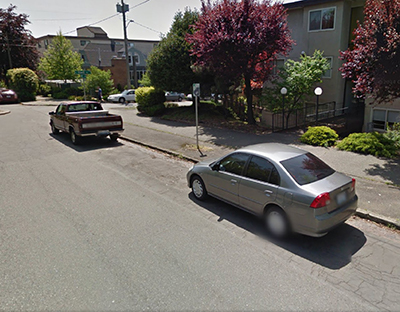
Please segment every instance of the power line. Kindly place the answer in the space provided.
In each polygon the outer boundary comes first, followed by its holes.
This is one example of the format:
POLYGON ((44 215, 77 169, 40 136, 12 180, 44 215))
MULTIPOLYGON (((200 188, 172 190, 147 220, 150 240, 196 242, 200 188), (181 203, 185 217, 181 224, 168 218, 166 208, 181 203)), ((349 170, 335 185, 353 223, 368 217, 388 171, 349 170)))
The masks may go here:
POLYGON ((133 20, 131 20, 132 22, 138 25, 151 31, 155 32, 159 34, 162 34, 162 32, 155 30, 149 27, 136 22, 133 20))
MULTIPOLYGON (((97 24, 98 24, 114 17, 120 14, 118 13, 117 13, 113 15, 108 17, 96 22, 86 25, 87 26, 91 26, 97 24)), ((77 30, 73 30, 65 33, 63 34, 69 34, 74 32, 77 30)))
POLYGON ((151 0, 146 0, 132 7, 132 9, 137 7, 150 1, 151 0))

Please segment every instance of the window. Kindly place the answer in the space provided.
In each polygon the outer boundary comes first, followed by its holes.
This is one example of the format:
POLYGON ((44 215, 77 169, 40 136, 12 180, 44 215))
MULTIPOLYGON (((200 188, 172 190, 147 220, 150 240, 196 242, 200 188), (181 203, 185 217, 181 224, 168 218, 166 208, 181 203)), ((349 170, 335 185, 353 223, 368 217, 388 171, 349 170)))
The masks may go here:
POLYGON ((274 165, 267 160, 257 156, 253 156, 247 168, 246 177, 260 181, 269 183, 279 185, 279 175, 274 165))
POLYGON ((284 59, 278 59, 274 61, 275 68, 274 66, 273 71, 273 73, 274 75, 278 74, 279 70, 280 70, 284 67, 285 61, 284 59))
MULTIPOLYGON (((138 55, 134 55, 136 65, 137 64, 139 64, 139 56, 138 55)), ((129 64, 132 64, 132 58, 130 54, 129 57, 129 64)))
POLYGON ((392 127, 394 123, 400 123, 400 111, 387 110, 381 109, 374 109, 373 111, 373 115, 372 119, 373 129, 378 130, 387 130, 387 126, 388 124, 391 128, 392 127))
POLYGON ((322 78, 331 78, 332 76, 332 71, 333 61, 333 57, 324 57, 327 59, 330 69, 327 70, 322 76, 322 78))
POLYGON ((281 162, 281 163, 293 178, 298 184, 303 185, 307 184, 323 179, 328 176, 334 173, 335 171, 317 157, 310 153, 305 153, 307 154, 300 155, 281 162))
POLYGON ((325 30, 334 29, 335 13, 336 8, 327 8, 325 9, 309 11, 309 31, 314 31, 325 30))
POLYGON ((87 43, 86 42, 85 40, 80 40, 80 45, 83 46, 87 43))
POLYGON ((228 156, 221 160, 219 166, 219 170, 222 171, 229 172, 237 175, 241 175, 244 167, 249 156, 245 154, 241 153, 236 153, 228 156))

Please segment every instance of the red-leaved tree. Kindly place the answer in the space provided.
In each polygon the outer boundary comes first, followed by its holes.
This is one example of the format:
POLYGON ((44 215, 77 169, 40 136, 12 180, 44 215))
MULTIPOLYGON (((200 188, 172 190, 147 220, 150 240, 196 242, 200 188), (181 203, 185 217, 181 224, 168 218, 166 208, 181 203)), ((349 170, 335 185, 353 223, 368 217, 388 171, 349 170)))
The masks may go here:
POLYGON ((364 98, 368 94, 380 102, 389 100, 400 97, 400 0, 367 0, 364 11, 365 17, 364 22, 358 26, 354 33, 355 37, 352 42, 352 46, 344 52, 341 52, 341 59, 345 61, 340 69, 343 77, 351 79, 355 84, 353 91, 358 98, 364 98))
POLYGON ((222 0, 211 4, 210 0, 206 2, 202 0, 202 7, 198 22, 194 25, 195 31, 192 35, 187 35, 187 40, 193 45, 192 54, 196 56, 196 66, 208 68, 221 78, 231 81, 244 79, 246 88, 245 89, 248 107, 247 112, 248 123, 255 124, 252 106, 252 81, 260 83, 266 81, 273 67, 273 62, 279 54, 284 55, 289 51, 293 42, 290 37, 286 19, 287 15, 283 6, 279 3, 272 4, 270 0, 257 1, 253 0, 222 0))

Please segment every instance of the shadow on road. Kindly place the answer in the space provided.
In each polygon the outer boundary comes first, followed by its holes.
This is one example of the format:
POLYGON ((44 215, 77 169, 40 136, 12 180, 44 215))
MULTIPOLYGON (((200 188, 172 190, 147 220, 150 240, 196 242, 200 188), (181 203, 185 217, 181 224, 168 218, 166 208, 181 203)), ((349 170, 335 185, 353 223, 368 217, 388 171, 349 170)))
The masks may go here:
POLYGON ((263 224, 260 219, 253 215, 227 204, 213 198, 208 198, 206 202, 197 201, 191 192, 189 198, 195 203, 219 217, 219 222, 225 220, 257 236, 262 237, 296 255, 327 268, 337 270, 351 263, 352 256, 358 252, 366 244, 366 238, 363 232, 346 223, 340 226, 321 238, 314 238, 298 234, 294 234, 285 240, 277 240, 267 234, 263 224))
POLYGON ((87 137, 82 137, 79 145, 75 145, 71 142, 69 134, 65 132, 60 132, 59 134, 55 135, 50 132, 50 136, 54 139, 73 149, 78 152, 85 152, 100 149, 112 147, 116 147, 123 146, 123 144, 119 142, 113 142, 108 138, 101 138, 93 136, 87 137))

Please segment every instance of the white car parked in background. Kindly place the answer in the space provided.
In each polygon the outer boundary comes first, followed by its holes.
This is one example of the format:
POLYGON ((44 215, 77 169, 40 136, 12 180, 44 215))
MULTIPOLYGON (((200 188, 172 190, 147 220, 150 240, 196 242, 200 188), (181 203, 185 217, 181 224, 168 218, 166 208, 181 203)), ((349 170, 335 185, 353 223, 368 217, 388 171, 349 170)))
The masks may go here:
POLYGON ((120 103, 131 102, 136 100, 135 90, 133 89, 127 89, 129 90, 124 90, 123 92, 119 94, 115 94, 109 95, 110 96, 106 99, 110 102, 114 102, 114 103, 118 102, 120 103))

